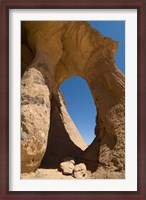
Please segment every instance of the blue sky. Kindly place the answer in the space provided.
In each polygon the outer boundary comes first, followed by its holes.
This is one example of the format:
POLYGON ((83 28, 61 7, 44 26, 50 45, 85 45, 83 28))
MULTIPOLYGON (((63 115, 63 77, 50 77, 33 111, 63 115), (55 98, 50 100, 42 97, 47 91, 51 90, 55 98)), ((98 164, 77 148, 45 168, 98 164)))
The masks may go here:
MULTIPOLYGON (((60 87, 60 91, 61 90, 63 94, 67 105, 67 109, 76 126, 83 137, 87 144, 90 144, 93 140, 95 136, 94 133, 95 124, 96 112, 94 101, 88 86, 85 80, 79 77, 75 76, 64 81, 60 87)), ((89 21, 90 25, 95 29, 96 29, 102 34, 107 37, 109 37, 113 39, 114 40, 119 41, 119 47, 117 52, 115 56, 115 60, 117 64, 117 65, 122 72, 125 73, 125 22, 123 21, 89 21)))

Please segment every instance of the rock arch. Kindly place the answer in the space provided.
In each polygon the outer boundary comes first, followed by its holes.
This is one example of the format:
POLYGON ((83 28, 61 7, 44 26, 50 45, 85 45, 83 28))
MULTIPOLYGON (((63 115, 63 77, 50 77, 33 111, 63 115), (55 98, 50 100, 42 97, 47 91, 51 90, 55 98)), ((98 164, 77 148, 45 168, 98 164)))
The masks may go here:
MULTIPOLYGON (((95 168, 98 168, 98 163, 106 168, 118 171, 124 170, 125 163, 124 159, 125 155, 124 151, 125 119, 124 115, 125 107, 125 102, 124 75, 118 69, 114 60, 114 56, 117 50, 118 46, 117 42, 103 36, 98 32, 90 27, 87 22, 44 22, 28 21, 22 23, 22 73, 21 89, 22 109, 21 119, 22 123, 21 132, 21 166, 22 172, 26 172, 35 171, 39 166, 45 154, 45 158, 50 151, 46 152, 48 140, 48 130, 53 139, 52 148, 54 143, 58 144, 61 139, 60 135, 57 135, 62 126, 66 132, 62 140, 68 139, 72 144, 69 153, 70 154, 76 151, 80 155, 82 160, 89 160, 94 163, 96 163, 95 168), (74 75, 79 76, 86 80, 93 96, 98 113, 95 130, 96 137, 92 144, 86 149, 86 145, 78 132, 69 129, 70 125, 65 123, 62 108, 65 108, 63 98, 58 89, 61 83, 66 79, 74 75), (53 116, 52 112, 56 112, 58 117, 56 124, 61 122, 61 126, 56 130, 57 125, 53 124, 54 119, 50 124, 51 117, 53 116), (52 135, 49 130, 55 129, 52 135), (54 132, 56 135, 54 139, 54 132), (60 139, 56 140, 58 136, 60 139), (66 128, 68 125, 68 131, 66 128)), ((66 153, 61 145, 59 155, 61 159, 66 153)), ((62 141, 62 145, 66 143, 62 141)), ((52 154, 56 154, 55 150, 52 154)), ((67 118, 69 116, 66 112, 67 118)))

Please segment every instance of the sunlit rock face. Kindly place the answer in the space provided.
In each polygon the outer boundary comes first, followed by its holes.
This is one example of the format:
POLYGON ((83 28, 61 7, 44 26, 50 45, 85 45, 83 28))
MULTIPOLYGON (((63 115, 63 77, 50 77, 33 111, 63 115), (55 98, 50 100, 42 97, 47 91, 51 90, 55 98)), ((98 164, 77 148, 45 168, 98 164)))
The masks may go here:
POLYGON ((27 21, 22 23, 22 43, 21 47, 22 56, 21 60, 22 66, 21 97, 21 166, 22 172, 28 172, 35 171, 41 164, 47 167, 58 166, 61 161, 64 157, 71 156, 77 159, 80 159, 86 163, 87 167, 97 169, 99 165, 107 170, 118 171, 124 171, 125 163, 125 143, 125 113, 125 88, 124 84, 125 78, 123 74, 118 69, 114 60, 114 57, 118 47, 117 42, 105 37, 95 30, 91 28, 87 22, 45 22, 27 21), (86 80, 93 96, 97 111, 95 134, 95 138, 91 145, 88 147, 75 126, 66 109, 63 96, 59 91, 59 87, 63 81, 72 76, 80 76, 86 80))

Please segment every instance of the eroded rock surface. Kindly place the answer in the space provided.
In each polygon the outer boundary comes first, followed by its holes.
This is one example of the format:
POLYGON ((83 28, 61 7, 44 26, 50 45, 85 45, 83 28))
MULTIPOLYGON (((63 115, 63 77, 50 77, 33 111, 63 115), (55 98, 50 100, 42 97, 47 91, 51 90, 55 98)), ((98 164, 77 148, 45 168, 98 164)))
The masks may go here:
POLYGON ((62 162, 60 164, 60 169, 62 170, 63 174, 67 175, 71 175, 72 174, 75 167, 75 161, 73 160, 70 160, 62 162))
POLYGON ((25 72, 22 79, 21 84, 21 168, 22 172, 28 172, 36 170, 39 166, 46 150, 47 145, 48 131, 48 130, 50 126, 50 121, 47 119, 50 118, 50 93, 48 88, 42 80, 44 80, 40 73, 34 68, 32 68, 25 72))
POLYGON ((21 152, 21 166, 22 172, 28 172, 37 170, 41 162, 47 166, 52 164, 57 166, 64 157, 69 156, 77 157, 92 163, 99 164, 107 171, 112 172, 114 177, 114 172, 123 173, 125 166, 125 142, 125 97, 125 77, 118 69, 114 60, 114 57, 118 47, 118 43, 109 38, 106 38, 97 31, 91 28, 87 22, 82 22, 78 21, 74 22, 69 21, 63 22, 24 21, 22 24, 22 70, 21 96, 22 100, 21 117, 22 121, 21 152), (87 146, 77 130, 66 110, 65 103, 58 89, 62 82, 66 79, 74 75, 80 76, 86 80, 92 93, 97 110, 95 133, 95 139, 91 145, 86 149, 87 146))
POLYGON ((87 168, 86 170, 86 165, 83 163, 81 163, 79 164, 74 167, 73 174, 74 177, 80 179, 85 178, 87 174, 86 175, 87 168))

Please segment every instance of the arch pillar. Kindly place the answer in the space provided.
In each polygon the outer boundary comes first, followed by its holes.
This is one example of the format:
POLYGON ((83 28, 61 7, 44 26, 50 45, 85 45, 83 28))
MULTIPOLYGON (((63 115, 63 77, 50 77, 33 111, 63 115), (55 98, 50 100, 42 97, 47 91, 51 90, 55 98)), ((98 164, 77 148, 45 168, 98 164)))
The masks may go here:
POLYGON ((91 151, 97 152, 97 148, 95 146, 99 147, 98 151, 99 155, 93 158, 93 161, 97 161, 101 165, 111 167, 118 171, 124 170, 125 166, 125 150, 124 152, 125 146, 125 97, 124 80, 124 76, 116 67, 114 62, 106 63, 103 62, 102 65, 98 65, 95 69, 88 73, 87 82, 88 84, 94 99, 97 111, 95 133, 97 140, 93 141, 92 145, 94 148, 90 151, 86 150, 83 156, 84 158, 93 157, 90 153, 91 151), (100 67, 108 69, 104 73, 100 74, 98 68, 100 67), (94 84, 98 81, 98 84, 94 84))

